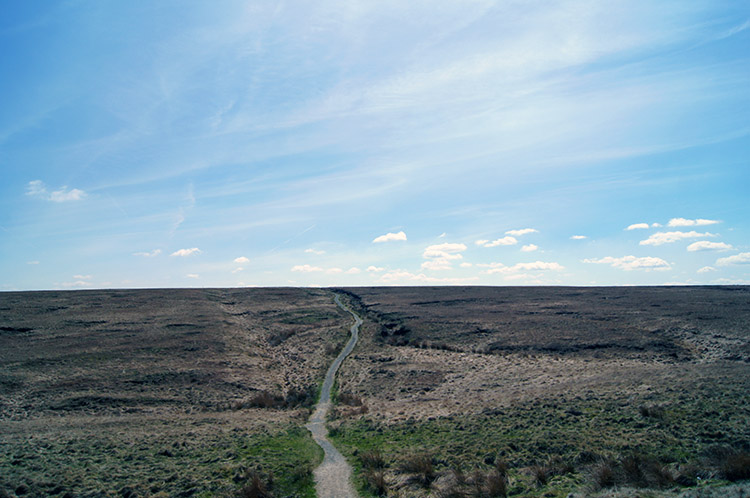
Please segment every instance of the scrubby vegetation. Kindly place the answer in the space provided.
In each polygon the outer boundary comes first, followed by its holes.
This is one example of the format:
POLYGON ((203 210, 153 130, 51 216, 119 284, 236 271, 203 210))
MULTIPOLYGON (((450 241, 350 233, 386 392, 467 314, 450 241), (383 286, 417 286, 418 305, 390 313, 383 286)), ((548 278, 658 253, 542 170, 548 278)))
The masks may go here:
POLYGON ((153 495, 172 496, 283 496, 315 497, 312 470, 322 457, 321 451, 304 429, 297 427, 278 427, 242 429, 235 422, 210 417, 191 422, 160 420, 137 428, 121 422, 116 428, 99 427, 67 427, 61 431, 38 432, 24 439, 4 438, 0 453, 0 489, 20 495, 18 489, 30 496, 149 496, 153 495), (262 490, 265 494, 251 494, 262 490))
POLYGON ((371 288, 350 290, 358 310, 368 318, 361 340, 364 349, 343 367, 341 388, 370 407, 368 414, 342 416, 331 422, 332 437, 353 464, 362 496, 454 497, 477 496, 583 496, 633 488, 632 496, 673 496, 679 491, 748 479, 750 440, 750 328, 750 289, 706 288, 676 289, 596 289, 371 288))
POLYGON ((327 291, 295 289, 209 289, 201 290, 169 290, 0 293, 0 496, 58 497, 135 496, 230 497, 239 496, 314 497, 312 471, 323 455, 303 425, 318 395, 318 383, 331 360, 326 346, 346 340, 349 317, 338 310, 327 291))

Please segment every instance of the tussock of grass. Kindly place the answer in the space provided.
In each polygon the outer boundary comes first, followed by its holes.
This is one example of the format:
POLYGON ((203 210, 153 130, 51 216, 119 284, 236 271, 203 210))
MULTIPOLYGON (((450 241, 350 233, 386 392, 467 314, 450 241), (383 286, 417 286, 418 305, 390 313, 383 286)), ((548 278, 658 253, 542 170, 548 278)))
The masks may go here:
POLYGON ((399 467, 401 471, 412 475, 410 479, 424 487, 429 486, 435 479, 436 475, 432 456, 425 453, 419 453, 406 456, 401 462, 399 467))

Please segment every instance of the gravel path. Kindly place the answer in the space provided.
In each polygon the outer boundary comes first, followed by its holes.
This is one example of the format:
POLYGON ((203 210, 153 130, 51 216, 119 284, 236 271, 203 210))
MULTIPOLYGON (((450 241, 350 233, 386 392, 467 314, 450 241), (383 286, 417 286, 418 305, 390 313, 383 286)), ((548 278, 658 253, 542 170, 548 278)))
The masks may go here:
POLYGON ((306 426, 319 446, 323 449, 325 454, 323 462, 315 469, 314 473, 318 498, 352 498, 358 496, 351 485, 351 468, 343 456, 331 443, 327 437, 328 432, 325 425, 326 417, 331 405, 330 397, 336 373, 343 361, 351 352, 355 346, 358 339, 359 326, 363 323, 360 317, 341 303, 338 295, 335 295, 335 301, 338 306, 352 315, 355 321, 351 328, 351 336, 345 347, 330 366, 325 377, 321 392, 320 398, 306 426))

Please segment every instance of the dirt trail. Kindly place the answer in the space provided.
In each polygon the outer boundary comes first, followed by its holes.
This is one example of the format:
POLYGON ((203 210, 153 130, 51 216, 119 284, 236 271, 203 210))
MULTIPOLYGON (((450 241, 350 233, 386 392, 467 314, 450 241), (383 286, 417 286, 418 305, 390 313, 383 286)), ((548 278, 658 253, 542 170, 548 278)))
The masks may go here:
POLYGON ((338 295, 335 295, 335 301, 338 306, 352 315, 355 321, 350 330, 351 336, 347 344, 328 369, 321 391, 320 398, 306 426, 319 446, 323 449, 325 454, 323 462, 315 469, 314 473, 318 498, 353 498, 358 496, 351 485, 351 468, 343 456, 331 443, 327 437, 328 432, 325 425, 325 420, 331 405, 330 396, 337 371, 345 358, 351 353, 357 342, 359 327, 363 322, 360 317, 341 303, 338 295))

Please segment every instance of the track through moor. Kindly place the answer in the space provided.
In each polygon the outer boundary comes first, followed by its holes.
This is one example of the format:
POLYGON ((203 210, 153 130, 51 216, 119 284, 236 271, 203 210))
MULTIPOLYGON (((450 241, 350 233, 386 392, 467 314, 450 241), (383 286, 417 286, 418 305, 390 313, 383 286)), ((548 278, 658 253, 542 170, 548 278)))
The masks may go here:
POLYGON ((351 335, 346 345, 328 369, 323 383, 319 400, 306 426, 316 442, 324 451, 324 458, 321 464, 315 469, 314 473, 318 498, 354 498, 358 496, 352 487, 351 480, 352 469, 341 453, 335 448, 327 437, 328 433, 325 423, 326 418, 331 406, 331 392, 337 371, 344 360, 352 351, 358 340, 359 327, 363 322, 359 316, 341 302, 339 296, 335 294, 335 302, 342 309, 352 315, 355 321, 350 330, 351 335))

